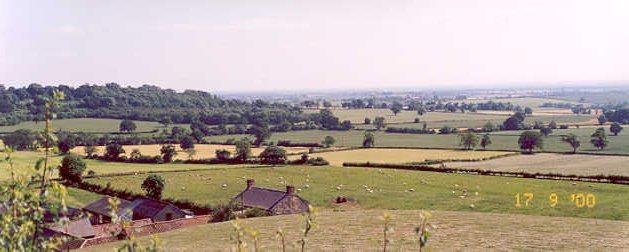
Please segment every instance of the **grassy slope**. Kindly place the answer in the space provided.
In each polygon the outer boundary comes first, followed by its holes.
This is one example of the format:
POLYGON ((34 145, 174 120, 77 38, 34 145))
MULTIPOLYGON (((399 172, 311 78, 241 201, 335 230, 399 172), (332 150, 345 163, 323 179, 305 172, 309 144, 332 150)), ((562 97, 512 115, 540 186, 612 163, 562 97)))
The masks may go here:
MULTIPOLYGON (((182 173, 164 173, 167 184, 163 197, 191 200, 198 203, 215 205, 227 202, 244 188, 245 178, 254 178, 259 186, 283 190, 286 183, 295 185, 302 196, 317 207, 329 207, 334 198, 341 195, 357 200, 359 204, 367 208, 384 209, 425 209, 490 212, 558 216, 570 216, 625 220, 629 220, 629 203, 625 196, 629 191, 629 186, 592 183, 577 183, 573 186, 571 182, 511 178, 396 170, 380 170, 372 168, 343 168, 327 167, 287 166, 267 168, 217 168, 206 171, 182 173), (570 201, 570 193, 587 193, 593 193, 597 199, 596 206, 591 209, 576 208, 570 201), (530 208, 514 208, 514 194, 530 192, 536 194, 530 208), (548 204, 548 196, 554 192, 561 197, 558 208, 551 208, 548 204), (464 190, 468 190, 468 197, 460 198, 464 190), (475 204, 474 210, 469 208, 469 204, 475 204)), ((108 183, 117 188, 141 192, 140 185, 145 175, 91 179, 87 181, 104 185, 108 183)))
MULTIPOLYGON (((598 250, 605 251, 626 249, 629 245, 629 222, 593 220, 586 219, 458 212, 433 211, 430 223, 436 226, 428 243, 428 251, 475 250, 598 250)), ((314 251, 375 251, 382 250, 382 210, 349 210, 347 211, 325 211, 318 213, 316 221, 318 225, 308 236, 308 249, 314 251)), ((230 239, 232 232, 231 222, 223 222, 192 227, 159 234, 162 249, 194 251, 213 250, 227 251, 235 247, 230 239)), ((260 243, 265 251, 280 251, 278 244, 274 232, 279 228, 284 230, 289 251, 296 251, 300 233, 304 222, 300 215, 287 215, 243 220, 242 227, 260 231, 260 243)), ((394 216, 394 232, 390 233, 391 247, 392 251, 410 251, 417 250, 414 229, 418 224, 420 211, 414 210, 388 212, 394 216)), ((120 242, 83 249, 87 251, 109 251, 123 244, 120 242)), ((150 237, 142 237, 137 240, 142 246, 150 245, 150 237)), ((252 246, 251 238, 247 234, 246 243, 252 246)))

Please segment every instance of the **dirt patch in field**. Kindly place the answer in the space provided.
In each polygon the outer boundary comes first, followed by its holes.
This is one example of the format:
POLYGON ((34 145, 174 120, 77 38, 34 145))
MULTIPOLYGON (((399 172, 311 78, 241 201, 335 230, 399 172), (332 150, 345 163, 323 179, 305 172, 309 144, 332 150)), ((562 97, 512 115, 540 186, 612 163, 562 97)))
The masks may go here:
POLYGON ((450 168, 465 168, 515 172, 542 173, 555 173, 568 175, 572 174, 577 175, 618 175, 629 176, 629 157, 618 156, 580 155, 543 153, 532 155, 520 155, 485 161, 475 162, 451 162, 444 164, 450 168))
MULTIPOLYGON (((575 218, 515 215, 467 212, 431 211, 432 217, 429 222, 435 226, 427 246, 432 251, 471 250, 475 251, 496 250, 625 250, 629 245, 629 222, 575 218)), ((382 251, 382 237, 383 221, 381 217, 385 211, 393 215, 390 251, 418 251, 417 242, 414 230, 419 223, 420 210, 392 211, 381 210, 337 211, 320 211, 316 219, 317 227, 309 233, 307 248, 312 251, 382 251)), ((207 250, 226 251, 234 248, 231 238, 232 222, 214 223, 159 234, 163 249, 169 251, 196 251, 207 250)), ((275 251, 280 249, 276 237, 276 232, 280 227, 286 235, 286 243, 289 251, 297 250, 304 219, 299 215, 287 215, 243 220, 241 227, 260 231, 259 239, 264 250, 275 251)), ((98 247, 87 249, 97 251, 110 251, 112 247, 119 247, 120 244, 105 244, 98 247)), ((147 236, 139 239, 140 245, 148 245, 150 240, 147 236)), ((247 237, 245 241, 251 246, 251 239, 247 237)))

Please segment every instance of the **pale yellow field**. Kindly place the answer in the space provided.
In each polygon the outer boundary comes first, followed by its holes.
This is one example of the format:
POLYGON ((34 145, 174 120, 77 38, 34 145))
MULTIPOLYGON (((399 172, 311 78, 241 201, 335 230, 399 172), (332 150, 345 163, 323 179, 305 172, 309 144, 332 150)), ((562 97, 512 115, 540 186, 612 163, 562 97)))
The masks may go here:
MULTIPOLYGON (((215 150, 225 149, 232 152, 232 156, 235 152, 235 146, 233 145, 200 144, 196 144, 194 149, 196 151, 192 158, 196 159, 215 158, 215 150)), ((160 155, 160 149, 162 145, 125 145, 124 147, 127 157, 134 149, 138 149, 144 155, 152 156, 156 155, 160 155)), ((287 152, 287 154, 292 154, 307 153, 309 148, 305 147, 283 147, 287 152)), ((177 152, 175 159, 184 160, 188 159, 188 154, 181 149, 178 145, 175 145, 177 152)), ((72 152, 78 154, 83 155, 85 154, 83 146, 79 146, 72 149, 72 152)), ((252 155, 257 156, 265 149, 262 147, 260 148, 252 148, 252 155)), ((105 146, 98 146, 98 154, 101 155, 105 152, 105 146)))
POLYGON ((485 161, 477 162, 450 162, 444 164, 450 168, 483 169, 489 170, 513 172, 544 173, 553 173, 571 175, 571 174, 578 175, 592 176, 601 174, 608 175, 616 175, 629 176, 629 167, 626 166, 629 162, 629 157, 623 156, 612 156, 556 154, 548 153, 541 153, 533 155, 520 155, 485 161))
MULTIPOLYGON (((629 222, 579 218, 515 215, 491 213, 436 211, 430 211, 433 217, 429 221, 433 226, 426 251, 544 251, 549 250, 572 251, 590 250, 595 251, 624 251, 629 245, 629 222)), ((389 234, 391 242, 390 251, 419 251, 414 230, 419 223, 420 210, 371 210, 350 209, 338 211, 319 211, 316 219, 317 227, 308 235, 307 251, 382 251, 383 212, 387 212, 393 216, 391 221, 394 231, 389 234)), ((234 243, 230 238, 232 234, 232 221, 195 226, 158 234, 162 249, 166 251, 236 251, 234 243)), ((304 218, 299 215, 283 215, 268 217, 245 219, 241 225, 244 229, 251 229, 259 232, 259 241, 263 251, 281 251, 275 235, 279 227, 286 233, 287 251, 299 251, 298 241, 304 225, 304 218)), ((83 249, 83 251, 111 251, 122 246, 122 242, 116 242, 83 249)), ((142 247, 150 245, 150 236, 138 237, 138 242, 142 247)), ((247 234, 244 239, 249 246, 247 251, 252 251, 252 238, 247 234)))
POLYGON ((402 164, 413 162, 420 162, 428 160, 459 159, 478 159, 509 154, 512 152, 492 151, 470 151, 448 150, 422 149, 382 149, 361 149, 342 151, 311 154, 314 157, 322 157, 330 162, 331 165, 340 166, 345 162, 361 162, 402 164))

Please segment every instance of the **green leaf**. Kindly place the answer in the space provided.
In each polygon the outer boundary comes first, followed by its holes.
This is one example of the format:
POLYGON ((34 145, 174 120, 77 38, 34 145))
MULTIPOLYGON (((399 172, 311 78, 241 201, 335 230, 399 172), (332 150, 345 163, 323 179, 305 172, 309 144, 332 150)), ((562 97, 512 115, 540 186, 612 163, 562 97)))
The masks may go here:
POLYGON ((42 167, 45 160, 44 158, 39 158, 36 162, 34 166, 35 170, 40 170, 42 167))

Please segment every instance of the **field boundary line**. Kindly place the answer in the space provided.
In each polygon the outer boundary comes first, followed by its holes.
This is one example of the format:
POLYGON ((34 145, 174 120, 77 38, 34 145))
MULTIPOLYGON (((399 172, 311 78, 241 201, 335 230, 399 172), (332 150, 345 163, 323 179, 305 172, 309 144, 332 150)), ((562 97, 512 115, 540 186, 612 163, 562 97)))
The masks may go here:
POLYGON ((343 163, 343 167, 352 167, 375 168, 409 170, 433 172, 446 173, 468 174, 472 175, 491 176, 540 179, 591 182, 615 184, 629 185, 629 177, 625 176, 611 175, 585 176, 573 175, 567 175, 547 173, 534 173, 514 172, 498 171, 474 169, 441 168, 439 168, 423 165, 396 165, 392 164, 364 163, 345 163, 343 163))

